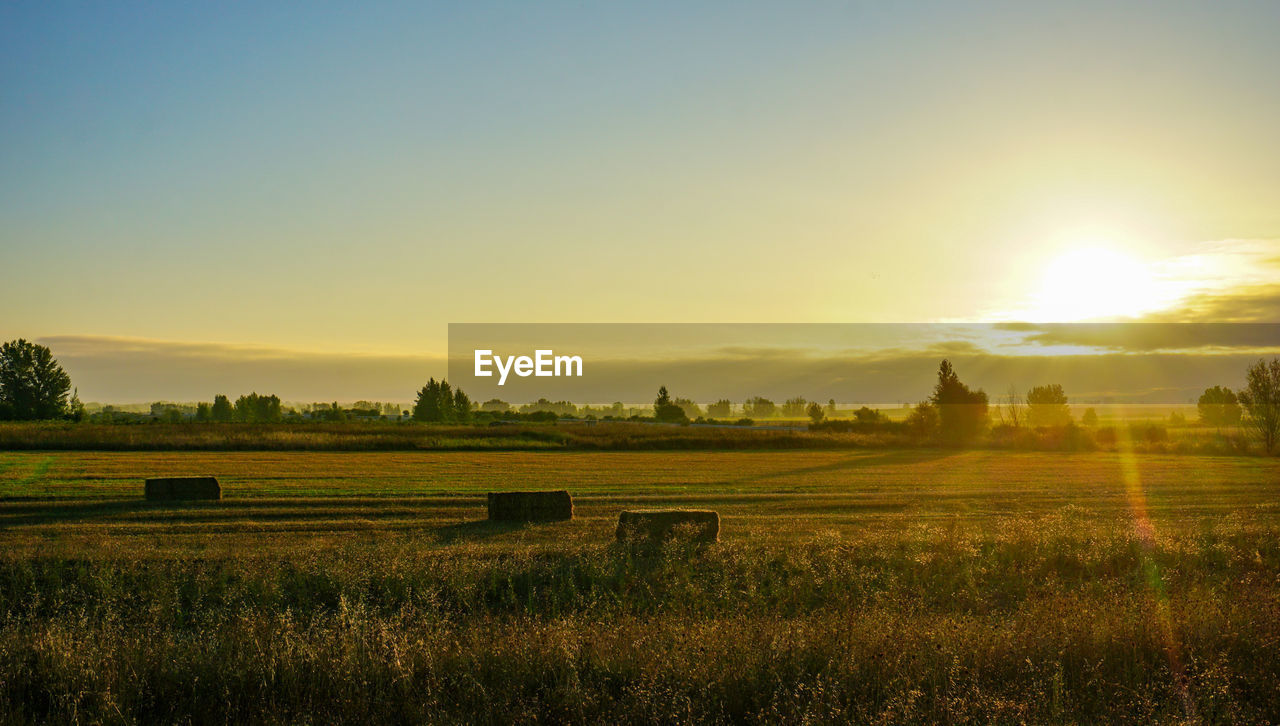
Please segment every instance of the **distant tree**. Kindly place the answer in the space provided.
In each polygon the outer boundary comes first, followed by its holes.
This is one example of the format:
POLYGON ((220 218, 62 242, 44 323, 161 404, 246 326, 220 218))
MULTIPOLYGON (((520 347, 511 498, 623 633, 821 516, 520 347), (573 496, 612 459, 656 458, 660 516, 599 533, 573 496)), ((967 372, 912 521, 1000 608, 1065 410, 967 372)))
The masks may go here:
POLYGON ((805 415, 806 409, 808 402, 804 397, 795 397, 785 400, 782 409, 782 416, 790 418, 795 418, 805 415))
POLYGON ((821 404, 812 401, 806 409, 806 413, 814 424, 820 423, 825 418, 825 411, 821 404))
POLYGON ((281 403, 281 399, 276 395, 259 396, 256 406, 259 420, 265 422, 280 422, 283 413, 281 403))
POLYGON ((1063 426, 1072 421, 1066 395, 1060 383, 1033 387, 1027 392, 1026 399, 1028 411, 1028 422, 1032 427, 1049 426, 1063 426))
POLYGON ((1231 389, 1220 386, 1216 386, 1206 389, 1199 399, 1197 404, 1199 419, 1203 424, 1219 428, 1238 425, 1241 420, 1242 412, 1237 395, 1231 389))
POLYGON ((413 418, 418 421, 436 423, 442 423, 453 422, 456 418, 454 395, 451 386, 445 381, 437 381, 432 377, 419 392, 413 410, 413 418))
POLYGON ((522 405, 519 410, 522 414, 542 413, 551 414, 551 420, 560 417, 571 417, 579 415, 577 406, 568 401, 551 401, 543 397, 534 402, 522 405))
POLYGON ((681 408, 684 412, 687 418, 694 419, 701 417, 703 414, 701 407, 692 400, 685 398, 674 398, 673 403, 681 408))
POLYGON ((206 402, 199 402, 196 407, 195 420, 198 422, 207 422, 212 421, 211 405, 206 402))
POLYGON ((78 389, 74 389, 69 401, 68 408, 68 417, 72 420, 78 422, 85 421, 88 417, 85 405, 83 404, 78 396, 78 389))
POLYGON ((866 406, 862 406, 857 410, 853 414, 855 422, 866 425, 874 425, 882 422, 886 419, 878 410, 872 409, 866 406))
POLYGON ((347 411, 342 408, 336 400, 330 403, 318 403, 313 406, 313 416, 323 421, 336 422, 343 422, 347 420, 347 411))
POLYGON ((281 401, 277 395, 262 396, 254 392, 250 394, 239 396, 234 405, 234 417, 236 421, 251 423, 272 423, 279 422, 282 418, 281 401))
POLYGON ((1020 427, 1025 421, 1023 406, 1023 400, 1021 394, 1015 384, 1010 386, 1004 398, 1004 404, 1001 410, 1001 417, 1011 426, 1016 429, 1020 427))
POLYGON ((68 396, 71 390, 70 378, 54 358, 49 348, 21 339, 0 345, 0 419, 33 420, 61 418, 70 414, 68 396))
POLYGON ((453 419, 458 422, 465 423, 470 421, 472 412, 472 407, 469 397, 459 388, 454 393, 452 410, 453 419))
POLYGON ((1244 407, 1247 416, 1245 420, 1247 428, 1261 441, 1267 453, 1274 453, 1280 436, 1280 358, 1273 358, 1270 363, 1261 359, 1247 370, 1247 387, 1238 394, 1239 401, 1244 407))
POLYGON ((1169 416, 1169 425, 1174 427, 1186 425, 1186 416, 1179 411, 1172 411, 1169 416))
POLYGON ((510 404, 500 399, 494 398, 482 403, 479 410, 483 411, 499 413, 504 413, 511 410, 510 404))
POLYGON ((1092 428, 1097 426, 1098 422, 1098 417, 1094 408, 1091 407, 1086 409, 1082 417, 1081 421, 1084 426, 1092 428))
POLYGON ((657 421, 668 423, 686 423, 688 418, 683 408, 672 400, 666 387, 661 386, 654 403, 654 416, 657 421))
POLYGON ((707 416, 715 418, 729 418, 732 414, 732 403, 727 399, 721 399, 707 406, 707 416))
POLYGON ((437 382, 433 377, 419 392, 412 413, 413 418, 418 421, 438 423, 464 423, 470 421, 473 407, 469 397, 460 389, 454 389, 444 380, 437 382))
POLYGON ((986 393, 980 389, 972 390, 960 381, 950 362, 944 359, 939 366, 937 383, 930 401, 937 410, 938 415, 939 431, 944 438, 956 441, 963 441, 978 435, 988 423, 988 401, 986 393))
POLYGON ((658 407, 668 405, 672 402, 667 388, 664 385, 659 388, 658 394, 654 402, 655 412, 658 407))
POLYGON ((833 399, 829 399, 825 411, 826 417, 834 417, 836 414, 836 403, 833 399))
POLYGON ((210 412, 212 422, 228 422, 233 420, 234 416, 234 409, 227 396, 220 394, 216 394, 210 412))
POLYGON ((744 414, 755 419, 769 418, 775 415, 776 411, 776 406, 773 401, 762 397, 753 397, 744 402, 744 414))

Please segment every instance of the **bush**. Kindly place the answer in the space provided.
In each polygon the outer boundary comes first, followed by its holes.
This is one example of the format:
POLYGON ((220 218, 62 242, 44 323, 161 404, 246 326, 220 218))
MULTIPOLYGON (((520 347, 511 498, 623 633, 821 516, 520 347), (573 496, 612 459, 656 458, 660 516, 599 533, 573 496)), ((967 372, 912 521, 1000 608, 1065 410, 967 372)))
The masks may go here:
POLYGON ((1167 428, 1161 424, 1136 424, 1131 424, 1130 430, 1131 436, 1134 441, 1145 441, 1148 443, 1160 443, 1167 442, 1169 439, 1167 428))

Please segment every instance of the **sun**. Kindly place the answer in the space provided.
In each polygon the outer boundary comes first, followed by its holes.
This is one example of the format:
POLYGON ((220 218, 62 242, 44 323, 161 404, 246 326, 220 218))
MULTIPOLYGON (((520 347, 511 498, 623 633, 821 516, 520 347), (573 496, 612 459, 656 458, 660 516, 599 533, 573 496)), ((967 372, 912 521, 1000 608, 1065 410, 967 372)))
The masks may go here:
POLYGON ((1069 249, 1049 262, 1032 300, 1033 320, 1044 322, 1064 322, 1135 317, 1167 305, 1151 268, 1139 260, 1113 247, 1094 244, 1082 244, 1069 249))

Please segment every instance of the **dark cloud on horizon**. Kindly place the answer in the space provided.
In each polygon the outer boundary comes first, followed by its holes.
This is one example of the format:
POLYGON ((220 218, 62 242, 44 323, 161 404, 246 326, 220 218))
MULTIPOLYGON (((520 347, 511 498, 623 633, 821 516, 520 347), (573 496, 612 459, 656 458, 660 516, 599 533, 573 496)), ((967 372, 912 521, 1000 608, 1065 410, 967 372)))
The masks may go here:
MULTIPOLYGON (((1065 356, 989 354, 966 341, 925 345, 919 350, 894 349, 860 353, 825 353, 797 348, 712 351, 654 360, 586 359, 584 378, 516 378, 500 389, 490 381, 472 378, 468 367, 450 373, 477 401, 495 397, 515 403, 543 397, 595 403, 620 400, 630 404, 650 401, 658 385, 667 385, 675 395, 706 401, 727 397, 736 403, 758 394, 780 401, 793 395, 825 401, 881 403, 914 402, 929 396, 941 358, 950 357, 965 381, 998 397, 1012 384, 1022 389, 1044 383, 1061 383, 1075 401, 1085 402, 1186 403, 1209 385, 1241 386, 1245 368, 1259 356, 1252 353, 1160 353, 1106 352, 1065 356)), ((299 352, 261 347, 72 336, 42 338, 69 372, 83 400, 110 403, 210 400, 216 392, 234 396, 254 390, 298 402, 362 399, 409 402, 427 377, 446 374, 444 358, 299 352)), ((1064 335, 1062 329, 1026 329, 1037 335, 1064 335)))
POLYGON ((445 370, 444 359, 417 356, 365 355, 300 352, 263 347, 204 343, 174 342, 89 336, 49 336, 36 341, 49 347, 70 375, 83 400, 110 403, 210 400, 219 392, 233 397, 252 391, 277 394, 286 401, 377 400, 403 403, 413 399, 416 391, 430 376, 441 377, 445 370))
POLYGON ((1026 342, 1046 346, 1080 346, 1115 351, 1151 352, 1156 351, 1203 351, 1217 349, 1280 349, 1280 323, 1198 323, 1176 322, 1130 322, 1126 323, 1003 323, 994 325, 999 330, 1026 333, 1026 342))
POLYGON ((1280 322, 1280 284, 1270 285, 1258 285, 1228 292, 1224 291, 1206 292, 1192 295, 1172 310, 1151 315, 1149 319, 1193 323, 1225 323, 1280 322))

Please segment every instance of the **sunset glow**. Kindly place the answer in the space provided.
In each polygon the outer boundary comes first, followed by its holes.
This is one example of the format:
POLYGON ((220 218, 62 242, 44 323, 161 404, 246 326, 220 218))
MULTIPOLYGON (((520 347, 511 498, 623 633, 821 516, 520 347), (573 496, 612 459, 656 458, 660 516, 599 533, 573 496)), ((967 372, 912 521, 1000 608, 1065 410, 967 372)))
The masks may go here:
POLYGON ((1046 267, 1040 286, 1034 297, 1033 307, 1029 319, 1042 322, 1070 322, 1104 318, 1125 318, 1165 307, 1172 301, 1165 290, 1158 284, 1149 266, 1120 250, 1099 246, 1083 246, 1070 250, 1053 259, 1046 267))

